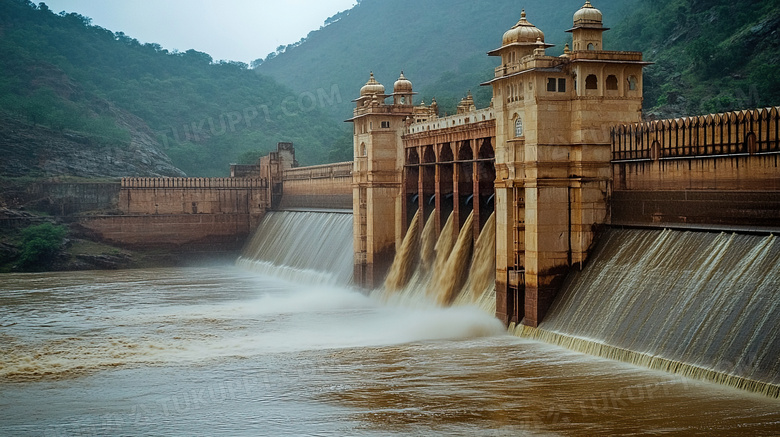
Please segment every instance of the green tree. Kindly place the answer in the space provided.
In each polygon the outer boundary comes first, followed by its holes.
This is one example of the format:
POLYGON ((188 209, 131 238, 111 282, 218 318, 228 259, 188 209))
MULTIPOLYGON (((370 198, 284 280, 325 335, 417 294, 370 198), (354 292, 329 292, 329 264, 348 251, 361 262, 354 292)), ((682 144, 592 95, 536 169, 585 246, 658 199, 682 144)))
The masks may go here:
POLYGON ((63 226, 55 226, 48 222, 43 224, 27 227, 22 232, 22 249, 19 261, 22 267, 29 269, 35 269, 49 266, 60 251, 67 233, 67 229, 63 226))

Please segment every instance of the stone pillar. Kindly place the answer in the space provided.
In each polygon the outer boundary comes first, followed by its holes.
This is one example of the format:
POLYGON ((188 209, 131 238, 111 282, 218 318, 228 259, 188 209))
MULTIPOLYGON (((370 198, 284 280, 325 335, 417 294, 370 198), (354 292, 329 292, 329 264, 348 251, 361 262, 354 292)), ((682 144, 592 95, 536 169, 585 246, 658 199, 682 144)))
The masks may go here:
POLYGON ((512 301, 508 292, 508 267, 513 266, 512 221, 512 192, 511 188, 506 188, 503 181, 496 184, 496 255, 496 317, 506 324, 509 324, 511 316, 510 311, 514 306, 514 302, 512 301))
POLYGON ((570 219, 569 188, 565 179, 552 186, 538 186, 543 182, 538 180, 535 186, 527 186, 525 190, 526 199, 525 218, 526 222, 525 237, 525 305, 524 324, 536 327, 549 308, 568 270, 570 256, 569 252, 570 242, 570 219))

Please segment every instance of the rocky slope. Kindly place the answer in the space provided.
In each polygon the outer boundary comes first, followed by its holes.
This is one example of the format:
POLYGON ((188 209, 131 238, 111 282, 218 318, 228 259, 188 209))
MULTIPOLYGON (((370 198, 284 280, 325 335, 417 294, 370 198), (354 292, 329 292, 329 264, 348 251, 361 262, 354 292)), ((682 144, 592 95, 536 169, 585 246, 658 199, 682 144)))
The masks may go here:
POLYGON ((20 177, 24 176, 45 177, 65 175, 92 178, 132 176, 185 176, 183 172, 174 166, 168 156, 162 151, 159 143, 150 130, 139 118, 115 108, 110 108, 119 127, 129 132, 130 140, 124 144, 101 145, 96 143, 94 138, 80 133, 56 130, 41 126, 34 126, 21 119, 6 115, 0 115, 0 174, 7 177, 20 177))

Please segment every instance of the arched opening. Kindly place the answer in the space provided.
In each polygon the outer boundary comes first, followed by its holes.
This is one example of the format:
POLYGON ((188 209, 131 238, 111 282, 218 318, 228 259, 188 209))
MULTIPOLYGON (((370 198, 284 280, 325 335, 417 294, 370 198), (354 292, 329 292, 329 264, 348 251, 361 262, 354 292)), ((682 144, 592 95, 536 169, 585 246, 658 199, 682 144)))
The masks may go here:
POLYGON ((471 141, 463 141, 459 144, 457 160, 457 179, 458 209, 459 213, 458 218, 458 228, 462 227, 474 205, 467 200, 474 195, 474 173, 475 169, 474 154, 471 145, 471 141))
POLYGON ((454 209, 454 186, 453 182, 454 178, 454 159, 451 144, 446 143, 441 146, 439 157, 438 170, 439 174, 438 187, 438 197, 434 206, 439 212, 439 217, 438 230, 444 225, 446 220, 452 213, 454 209))
POLYGON ((521 137, 524 135, 523 124, 522 118, 518 116, 515 121, 515 137, 521 137))
POLYGON ((481 230, 494 211, 495 186, 496 172, 495 173, 494 150, 490 138, 481 139, 481 144, 478 153, 478 161, 477 165, 478 171, 478 195, 479 217, 479 229, 481 230))
MULTIPOLYGON (((429 199, 434 196, 436 184, 436 157, 435 150, 433 145, 428 145, 424 147, 423 156, 423 162, 420 167, 421 176, 420 183, 421 183, 420 192, 422 199, 429 199)), ((426 201, 422 203, 422 210, 423 218, 427 218, 431 211, 435 208, 426 201)))
POLYGON ((586 77, 585 86, 586 90, 597 90, 598 88, 598 79, 596 75, 592 74, 591 74, 586 77))
POLYGON ((618 80, 616 76, 614 75, 608 75, 606 79, 605 86, 607 90, 616 91, 618 90, 618 80))
POLYGON ((637 90, 638 86, 638 80, 636 76, 632 75, 630 76, 629 76, 627 80, 628 82, 628 87, 630 91, 634 91, 637 90))
POLYGON ((406 217, 406 228, 410 225, 415 213, 418 211, 420 204, 419 181, 420 168, 419 163, 419 157, 418 153, 414 148, 408 151, 406 162, 405 171, 406 217))
POLYGON ((591 51, 595 50, 595 47, 593 43, 589 43, 587 47, 587 50, 591 51))

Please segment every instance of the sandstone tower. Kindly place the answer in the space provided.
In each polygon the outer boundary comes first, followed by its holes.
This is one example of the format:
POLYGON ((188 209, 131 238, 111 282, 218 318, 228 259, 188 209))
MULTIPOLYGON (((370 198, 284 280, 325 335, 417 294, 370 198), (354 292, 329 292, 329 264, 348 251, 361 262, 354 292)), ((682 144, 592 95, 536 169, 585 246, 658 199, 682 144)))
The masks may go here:
POLYGON ((354 116, 349 120, 354 126, 353 213, 355 230, 354 234, 355 266, 354 278, 357 283, 367 287, 375 287, 382 281, 394 257, 396 240, 404 235, 400 192, 403 168, 402 135, 408 118, 413 115, 414 109, 412 104, 413 92, 412 84, 402 73, 395 83, 392 95, 385 94, 385 87, 377 82, 372 72, 368 82, 361 89, 359 98, 355 100, 354 116), (393 98, 392 104, 386 104, 385 99, 393 98))
POLYGON ((549 307, 568 269, 583 262, 594 237, 594 226, 607 220, 607 199, 610 188, 610 126, 641 121, 643 55, 637 52, 604 51, 602 43, 602 13, 588 2, 574 14, 572 33, 574 51, 567 46, 560 57, 547 56, 543 32, 528 21, 524 10, 519 22, 504 34, 501 47, 488 53, 501 58, 501 65, 495 69, 495 78, 487 83, 493 87, 493 101, 496 117, 497 315, 506 322, 525 320, 525 324, 536 326, 549 307))
POLYGON ((566 46, 561 56, 548 56, 544 33, 528 21, 524 10, 518 22, 503 35, 501 46, 487 54, 501 58, 492 80, 483 84, 494 89, 491 107, 477 110, 470 93, 458 106, 456 115, 439 118, 437 104, 412 106, 412 86, 402 73, 389 96, 373 76, 361 90, 354 112, 354 167, 353 178, 355 233, 355 278, 357 283, 372 288, 380 283, 415 211, 421 213, 423 221, 435 213, 438 233, 449 214, 456 218, 456 226, 462 226, 468 214, 474 214, 474 236, 479 234, 482 224, 496 210, 496 270, 497 316, 505 322, 522 322, 534 327, 541 321, 570 267, 583 264, 594 238, 596 225, 607 222, 611 180, 611 127, 641 121, 643 59, 640 52, 604 51, 602 13, 588 1, 573 16, 572 47, 566 46), (384 103, 392 96, 392 104, 384 103))

